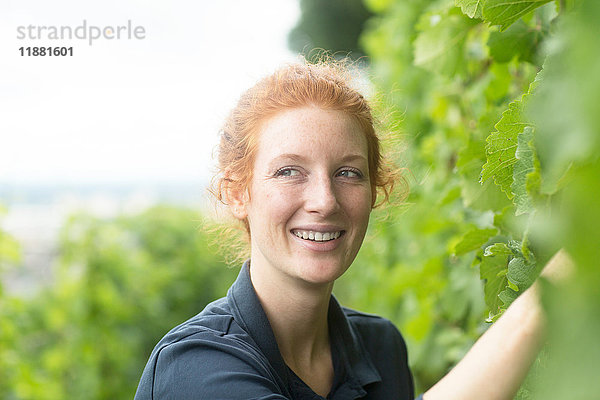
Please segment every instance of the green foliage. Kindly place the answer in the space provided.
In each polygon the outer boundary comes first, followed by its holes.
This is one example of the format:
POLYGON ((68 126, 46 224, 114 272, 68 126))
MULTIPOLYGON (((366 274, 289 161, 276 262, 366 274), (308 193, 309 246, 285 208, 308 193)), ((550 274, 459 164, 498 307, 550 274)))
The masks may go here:
POLYGON ((520 18, 525 16, 532 11, 541 6, 554 0, 513 0, 509 1, 503 0, 485 0, 484 2, 482 14, 483 14, 483 19, 494 25, 501 25, 501 30, 505 29, 520 18))
MULTIPOLYGON (((376 10, 382 12, 369 23, 370 28, 363 37, 364 46, 372 58, 372 73, 379 92, 387 104, 380 112, 390 125, 403 132, 405 150, 398 155, 400 164, 409 166, 412 183, 410 203, 405 209, 393 209, 375 222, 354 266, 335 288, 349 305, 387 315, 398 324, 409 342, 413 372, 419 388, 423 390, 433 384, 459 360, 485 328, 485 317, 496 318, 512 300, 512 294, 524 288, 507 279, 509 262, 528 251, 527 239, 520 225, 524 219, 515 215, 515 207, 509 199, 515 164, 519 130, 514 132, 513 162, 506 171, 506 196, 491 178, 480 184, 483 166, 491 156, 485 145, 495 125, 498 133, 510 127, 498 123, 512 101, 522 96, 534 79, 539 67, 533 63, 539 42, 522 42, 528 46, 527 52, 517 52, 508 60, 497 61, 491 56, 490 39, 492 33, 499 35, 495 40, 514 32, 502 32, 464 14, 449 1, 431 3, 416 1, 392 1, 376 10), (354 281, 374 286, 360 289, 354 281), (496 250, 505 246, 507 254, 498 255, 496 250), (481 286, 479 269, 487 283, 481 286)), ((458 2, 474 16, 484 3, 458 2)), ((522 21, 536 33, 537 20, 522 21)))
POLYGON ((4 399, 46 399, 69 398, 104 399, 132 398, 144 366, 153 347, 168 330, 199 312, 209 302, 224 295, 237 272, 226 267, 208 243, 215 238, 205 232, 206 224, 199 231, 200 217, 196 212, 165 207, 157 207, 137 216, 103 220, 84 215, 71 218, 62 231, 59 262, 56 268, 56 283, 29 299, 1 298, 0 319, 2 344, 0 348, 0 397, 4 399))
POLYGON ((483 245, 489 241, 491 237, 497 233, 497 229, 494 228, 490 229, 482 229, 474 228, 466 233, 454 247, 454 255, 462 255, 472 251, 480 249, 483 245))
POLYGON ((508 272, 508 265, 512 252, 506 244, 502 243, 497 243, 486 248, 482 260, 480 267, 480 275, 486 282, 484 290, 486 303, 494 317, 503 304, 497 295, 507 286, 508 281, 506 276, 508 272))
MULTIPOLYGON (((12 385, 15 380, 15 367, 18 363, 19 355, 15 348, 15 344, 18 339, 18 334, 14 320, 14 310, 19 310, 20 303, 17 301, 6 297, 4 293, 1 278, 0 281, 0 395, 2 395, 4 388, 12 385)), ((20 261, 21 256, 18 242, 11 236, 0 229, 0 279, 2 273, 11 268, 14 268, 20 261)), ((5 210, 0 204, 0 217, 4 216, 5 210)))
POLYGON ((455 0, 455 4, 460 7, 463 13, 471 18, 481 18, 482 16, 483 4, 485 0, 455 0))
POLYGON ((523 107, 522 100, 518 100, 510 103, 507 110, 502 114, 502 118, 495 126, 496 131, 489 135, 486 140, 486 148, 487 162, 483 165, 481 178, 483 182, 489 178, 494 177, 495 182, 509 198, 514 197, 510 189, 513 178, 513 166, 517 161, 516 157, 517 139, 518 135, 529 125, 523 121, 522 111, 523 107))
POLYGON ((491 31, 488 42, 490 56, 497 62, 502 63, 511 61, 515 57, 521 61, 535 62, 536 50, 537 46, 542 38, 540 31, 534 27, 531 27, 522 20, 519 20, 503 32, 495 31, 491 31))
MULTIPOLYGON (((1 273, 12 266, 20 262, 20 250, 19 243, 11 236, 4 231, 0 230, 0 273, 1 273)), ((0 203, 0 218, 7 212, 0 203)), ((1 293, 1 284, 0 286, 0 295, 1 293)))
POLYGON ((539 192, 539 165, 533 145, 533 128, 527 127, 517 135, 517 148, 515 154, 516 161, 513 170, 513 177, 511 187, 511 192, 515 195, 514 200, 516 208, 516 215, 532 212, 534 207, 533 200, 528 193, 539 192))
POLYGON ((534 142, 539 156, 542 191, 560 199, 550 212, 538 215, 531 230, 538 242, 546 243, 540 250, 555 242, 566 248, 576 262, 576 272, 566 288, 545 287, 544 291, 549 323, 549 352, 547 366, 542 370, 532 398, 553 400, 567 397, 573 399, 597 398, 600 388, 597 373, 600 368, 600 347, 597 343, 600 332, 600 275, 598 271, 600 227, 600 209, 598 201, 600 194, 600 135, 600 114, 596 111, 600 100, 600 24, 600 2, 587 0, 578 2, 572 13, 565 13, 557 28, 557 38, 549 46, 549 55, 544 68, 544 79, 532 101, 530 114, 537 127, 534 142))
MULTIPOLYGON (((484 330, 481 300, 485 301, 488 320, 493 321, 535 280, 541 267, 560 246, 585 255, 591 275, 591 260, 599 257, 597 242, 600 221, 596 219, 598 188, 599 121, 597 110, 600 77, 598 6, 591 0, 578 5, 573 1, 549 1, 443 0, 433 2, 409 1, 366 2, 378 13, 361 39, 372 60, 372 73, 379 94, 385 101, 380 113, 403 138, 403 152, 397 155, 400 164, 409 166, 412 189, 407 207, 391 210, 374 224, 354 268, 336 288, 352 305, 388 315, 399 325, 411 347, 411 363, 418 387, 423 390, 438 380, 464 353, 464 349, 484 330), (482 279, 483 289, 464 283, 478 274, 482 279)), ((593 398, 597 390, 577 389, 587 395, 573 396, 573 385, 558 375, 558 358, 551 355, 535 363, 539 367, 518 394, 520 400, 543 393, 550 398, 562 397, 540 389, 544 382, 565 381, 562 398, 593 398)), ((597 295, 592 296, 592 287, 598 287, 598 275, 585 284, 577 280, 588 292, 583 296, 568 292, 577 300, 559 302, 560 294, 551 294, 546 301, 555 303, 550 313, 576 325, 583 324, 576 312, 570 317, 565 308, 580 309, 590 320, 598 321, 597 295)), ((561 337, 569 323, 553 327, 560 356, 568 351, 567 340, 561 337)), ((589 371, 598 371, 598 357, 585 356, 587 370, 580 373, 592 380, 589 371)), ((582 346, 594 346, 591 333, 582 346)), ((575 363, 575 355, 566 357, 575 363)))
POLYGON ((456 9, 452 8, 437 12, 427 13, 422 16, 417 26, 420 33, 415 41, 414 64, 430 71, 450 76, 460 72, 464 64, 464 60, 467 55, 467 50, 465 46, 469 29, 475 22, 465 16, 456 9))

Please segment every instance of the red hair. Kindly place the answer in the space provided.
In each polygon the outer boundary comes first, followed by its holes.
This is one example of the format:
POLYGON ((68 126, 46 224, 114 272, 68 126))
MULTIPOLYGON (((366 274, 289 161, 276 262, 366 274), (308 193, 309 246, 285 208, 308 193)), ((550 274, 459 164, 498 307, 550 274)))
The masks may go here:
MULTIPOLYGON (((221 132, 218 160, 218 173, 214 178, 210 191, 221 202, 226 204, 228 190, 244 190, 249 187, 258 143, 258 138, 262 124, 281 111, 308 106, 315 106, 327 110, 338 110, 346 113, 354 119, 365 135, 368 146, 369 175, 373 196, 372 208, 376 206, 376 194, 379 190, 386 202, 395 183, 395 171, 387 165, 381 153, 380 142, 374 127, 374 120, 369 106, 365 98, 350 85, 352 78, 348 68, 341 62, 323 62, 316 64, 293 64, 282 67, 260 81, 244 93, 226 120, 221 132)), ((246 230, 249 234, 248 221, 244 220, 246 230)))

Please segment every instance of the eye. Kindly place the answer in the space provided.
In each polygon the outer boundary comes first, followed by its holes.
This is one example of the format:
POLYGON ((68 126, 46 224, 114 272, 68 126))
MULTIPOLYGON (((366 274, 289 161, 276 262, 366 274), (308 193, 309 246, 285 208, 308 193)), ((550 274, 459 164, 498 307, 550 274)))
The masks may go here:
POLYGON ((276 171, 275 176, 280 177, 292 177, 300 175, 300 173, 297 169, 290 167, 285 167, 276 171))
POLYGON ((361 178, 363 177, 362 173, 358 170, 354 169, 344 169, 338 172, 338 176, 340 176, 348 178, 361 178))

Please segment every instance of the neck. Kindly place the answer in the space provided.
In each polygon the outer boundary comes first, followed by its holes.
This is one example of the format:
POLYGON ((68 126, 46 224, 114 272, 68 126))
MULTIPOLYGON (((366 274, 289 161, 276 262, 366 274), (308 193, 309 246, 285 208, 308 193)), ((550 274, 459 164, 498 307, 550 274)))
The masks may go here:
POLYGON ((283 356, 289 355, 294 357, 300 353, 306 353, 311 349, 328 345, 328 328, 327 319, 329 303, 333 284, 313 285, 290 278, 279 279, 271 271, 264 271, 259 264, 251 263, 251 280, 271 325, 281 352, 283 356))
POLYGON ((315 285, 295 279, 283 274, 279 271, 275 272, 257 263, 251 263, 251 280, 273 330, 280 352, 287 365, 317 393, 327 395, 333 376, 327 316, 333 283, 315 285), (312 376, 317 371, 326 379, 316 383, 312 376))

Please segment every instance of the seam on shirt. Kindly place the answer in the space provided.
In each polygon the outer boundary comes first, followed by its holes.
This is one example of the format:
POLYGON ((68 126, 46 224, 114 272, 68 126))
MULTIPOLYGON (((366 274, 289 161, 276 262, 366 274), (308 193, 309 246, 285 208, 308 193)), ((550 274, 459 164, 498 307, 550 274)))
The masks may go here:
POLYGON ((216 330, 205 327, 197 327, 196 331, 163 345, 156 351, 152 374, 152 382, 151 399, 154 400, 154 392, 156 380, 156 371, 159 357, 163 350, 170 346, 181 342, 191 337, 199 334, 212 333, 216 334, 217 336, 224 337, 228 340, 239 343, 249 350, 256 351, 256 348, 245 341, 238 338, 232 337, 229 334, 230 329, 235 319, 231 317, 227 326, 226 333, 220 330, 216 330))
POLYGON ((156 371, 159 358, 162 351, 169 346, 181 342, 181 341, 197 334, 206 332, 212 330, 205 327, 200 327, 202 328, 197 328, 198 330, 194 332, 179 338, 176 340, 170 342, 163 345, 157 350, 153 367, 152 376, 152 382, 151 399, 154 400, 154 393, 156 378, 156 371))

